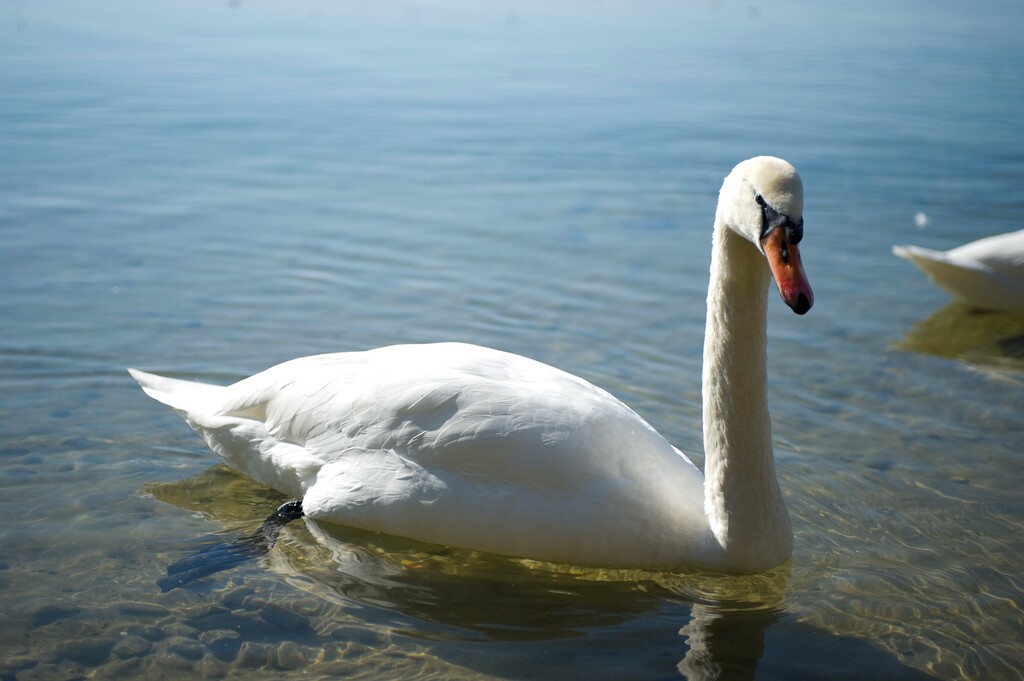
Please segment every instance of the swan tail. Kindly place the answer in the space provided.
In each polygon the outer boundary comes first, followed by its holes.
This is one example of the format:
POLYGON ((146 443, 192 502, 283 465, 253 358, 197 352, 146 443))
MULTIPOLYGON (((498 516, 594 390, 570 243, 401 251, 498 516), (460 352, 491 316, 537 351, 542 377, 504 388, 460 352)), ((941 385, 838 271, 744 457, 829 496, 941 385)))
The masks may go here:
POLYGON ((224 402, 225 387, 166 377, 134 369, 128 369, 129 374, 139 383, 144 392, 152 398, 171 407, 184 415, 217 413, 219 405, 224 402))
POLYGON ((311 484, 323 462, 300 443, 280 439, 267 430, 265 404, 258 400, 239 396, 237 386, 221 386, 165 377, 129 368, 129 373, 150 397, 175 409, 227 465, 261 483, 291 496, 302 497, 307 487, 311 484))
POLYGON ((992 270, 981 263, 967 260, 951 258, 947 253, 915 246, 892 246, 894 255, 908 260, 920 269, 936 284, 954 296, 965 299, 976 304, 982 304, 992 295, 991 288, 992 270))

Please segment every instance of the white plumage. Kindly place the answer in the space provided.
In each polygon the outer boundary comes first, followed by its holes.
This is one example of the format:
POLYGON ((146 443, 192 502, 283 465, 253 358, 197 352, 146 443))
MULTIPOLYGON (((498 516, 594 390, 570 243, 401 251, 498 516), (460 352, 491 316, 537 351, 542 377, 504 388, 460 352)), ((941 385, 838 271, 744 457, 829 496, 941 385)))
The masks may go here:
POLYGON ((984 238, 947 251, 938 251, 915 246, 893 246, 893 253, 912 262, 940 287, 952 295, 978 308, 1024 312, 1024 230, 984 238))
POLYGON ((289 361, 224 388, 129 370, 148 395, 176 409, 228 465, 266 485, 302 500, 306 517, 427 541, 516 556, 590 565, 684 565, 736 571, 757 571, 788 559, 793 536, 775 477, 765 394, 765 302, 769 270, 766 254, 785 301, 802 314, 810 306, 811 294, 803 274, 792 229, 783 226, 765 235, 765 210, 756 198, 761 195, 774 216, 801 218, 803 197, 798 174, 784 160, 762 157, 739 164, 723 185, 716 224, 705 356, 704 388, 708 482, 690 461, 620 400, 580 378, 522 356, 460 343, 394 346, 359 352, 320 355, 289 361))

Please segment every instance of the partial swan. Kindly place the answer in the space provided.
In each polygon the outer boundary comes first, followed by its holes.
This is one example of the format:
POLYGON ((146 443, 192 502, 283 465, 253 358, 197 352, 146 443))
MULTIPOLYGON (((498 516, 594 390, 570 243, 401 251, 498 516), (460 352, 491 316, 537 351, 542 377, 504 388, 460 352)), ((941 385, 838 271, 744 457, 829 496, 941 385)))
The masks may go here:
POLYGON ((624 403, 585 380, 536 361, 505 352, 459 343, 396 346, 294 359, 224 388, 129 370, 149 396, 176 409, 230 467, 299 500, 306 517, 424 541, 513 556, 592 566, 681 566, 733 572, 758 572, 785 562, 792 553, 792 528, 776 476, 766 392, 766 298, 772 277, 787 305, 801 315, 814 303, 797 248, 803 232, 803 186, 795 168, 779 158, 759 157, 739 163, 723 182, 715 218, 702 377, 705 475, 624 403))
POLYGON ((979 239, 948 251, 938 251, 915 246, 892 246, 893 253, 912 262, 940 287, 955 297, 977 308, 1020 312, 1024 310, 1024 230, 979 239))

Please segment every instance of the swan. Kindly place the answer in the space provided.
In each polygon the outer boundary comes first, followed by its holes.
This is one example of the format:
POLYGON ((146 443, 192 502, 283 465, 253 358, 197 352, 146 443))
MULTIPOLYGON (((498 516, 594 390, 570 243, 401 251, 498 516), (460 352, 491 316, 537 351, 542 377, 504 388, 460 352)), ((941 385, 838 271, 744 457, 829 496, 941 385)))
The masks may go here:
POLYGON ((660 565, 752 574, 783 563, 791 556, 794 535, 776 476, 766 395, 766 300, 772 276, 786 304, 802 316, 814 302, 797 247, 803 233, 803 185, 795 168, 781 158, 757 157, 739 163, 723 182, 715 218, 702 374, 705 474, 624 403, 583 379, 534 360, 497 350, 461 343, 402 345, 293 359, 223 388, 128 369, 149 396, 177 410, 229 467, 299 500, 305 517, 443 545, 566 564, 618 567, 660 565))
POLYGON ((947 251, 938 251, 915 246, 894 245, 892 249, 896 256, 909 260, 924 272, 930 279, 947 292, 977 308, 1024 312, 1024 230, 987 237, 947 251))

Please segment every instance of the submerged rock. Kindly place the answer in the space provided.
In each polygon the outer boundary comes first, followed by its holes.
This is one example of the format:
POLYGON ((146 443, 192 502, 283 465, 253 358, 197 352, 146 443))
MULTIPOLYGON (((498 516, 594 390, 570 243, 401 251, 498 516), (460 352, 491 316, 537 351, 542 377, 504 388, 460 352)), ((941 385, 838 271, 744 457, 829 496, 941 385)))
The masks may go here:
POLYGON ((236 661, 236 663, 239 667, 252 669, 262 667, 267 665, 269 661, 270 646, 261 643, 257 643, 250 641, 246 641, 241 644, 236 661))
POLYGON ((32 627, 40 627, 78 614, 81 610, 79 607, 69 603, 51 602, 43 602, 45 603, 34 604, 23 609, 21 613, 32 627))
POLYGON ((170 614, 170 610, 163 606, 151 603, 139 602, 123 602, 116 605, 117 609, 121 614, 133 617, 150 617, 154 618, 165 617, 170 614))
POLYGON ((227 589, 220 597, 220 603, 224 606, 232 610, 238 609, 243 607, 247 597, 253 596, 256 592, 250 587, 244 586, 227 589))
POLYGON ((15 672, 30 669, 35 667, 40 663, 36 658, 24 656, 12 657, 5 660, 0 664, 0 670, 7 672, 15 672))
POLYGON ((306 630, 310 628, 309 622, 308 618, 296 614, 280 606, 270 602, 260 613, 260 617, 268 624, 278 629, 291 632, 306 630))
POLYGON ((152 647, 152 643, 148 640, 140 636, 128 635, 115 643, 112 651, 113 655, 119 658, 131 658, 143 656, 150 651, 152 647))
POLYGON ((57 658, 70 660, 86 666, 96 666, 107 660, 116 642, 114 638, 103 636, 98 636, 65 641, 58 645, 54 652, 57 658))
POLYGON ((125 633, 130 636, 137 636, 146 639, 147 641, 154 642, 162 640, 166 638, 168 634, 162 628, 152 625, 132 624, 124 628, 125 633))
POLYGON ((229 662, 235 659, 237 655, 242 642, 240 634, 236 631, 224 629, 218 629, 204 632, 200 635, 199 639, 208 649, 215 658, 223 662, 229 662))
POLYGON ((136 671, 142 664, 142 657, 132 657, 130 658, 116 660, 105 665, 99 671, 104 678, 126 678, 126 676, 136 671))
POLYGON ((308 658, 304 650, 292 641, 284 641, 277 647, 274 666, 279 670, 286 671, 304 668, 308 663, 308 658))
POLYGON ((170 653, 163 653, 152 657, 155 664, 163 668, 179 672, 192 670, 194 663, 176 654, 170 653))
POLYGON ((177 637, 168 642, 167 650, 178 655, 187 660, 195 661, 203 657, 206 651, 204 646, 194 639, 181 637, 177 637))

